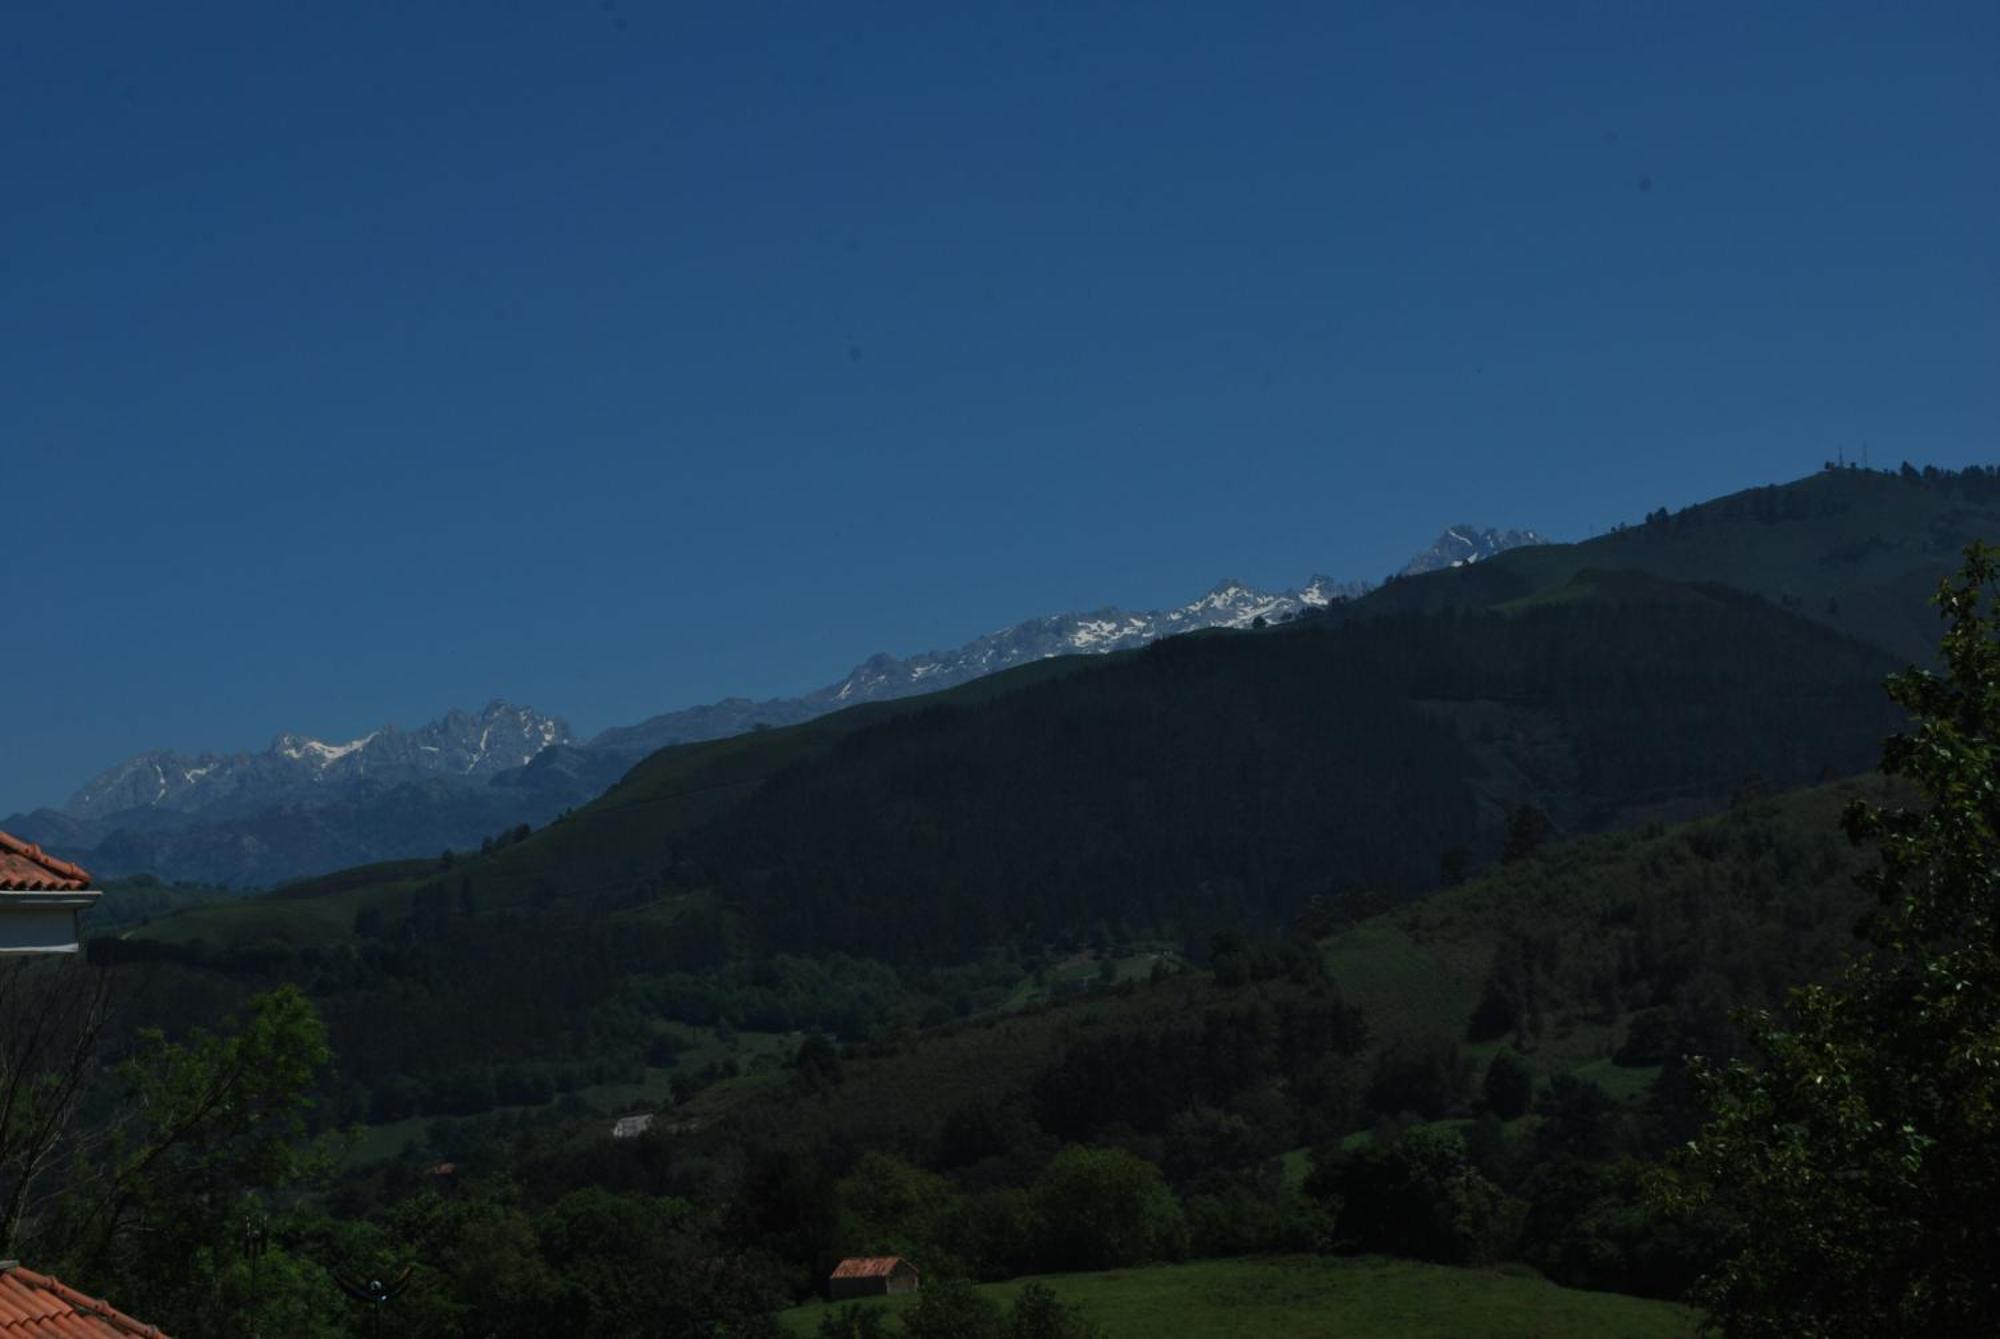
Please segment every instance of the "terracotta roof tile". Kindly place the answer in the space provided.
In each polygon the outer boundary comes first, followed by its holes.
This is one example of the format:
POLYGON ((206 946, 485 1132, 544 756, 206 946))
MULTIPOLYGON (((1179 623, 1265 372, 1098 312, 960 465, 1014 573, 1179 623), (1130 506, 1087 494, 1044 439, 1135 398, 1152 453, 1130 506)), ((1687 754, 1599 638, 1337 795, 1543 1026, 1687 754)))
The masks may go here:
POLYGON ((46 854, 39 846, 0 832, 0 891, 73 891, 88 888, 90 875, 79 866, 46 854))
POLYGON ((836 1279, 863 1278, 887 1276, 905 1261, 900 1257, 891 1256, 887 1257, 860 1257, 844 1259, 835 1268, 829 1277, 836 1279))
POLYGON ((160 1330, 137 1320, 50 1277, 0 1261, 0 1339, 126 1339, 130 1336, 150 1336, 154 1339, 168 1339, 160 1330))

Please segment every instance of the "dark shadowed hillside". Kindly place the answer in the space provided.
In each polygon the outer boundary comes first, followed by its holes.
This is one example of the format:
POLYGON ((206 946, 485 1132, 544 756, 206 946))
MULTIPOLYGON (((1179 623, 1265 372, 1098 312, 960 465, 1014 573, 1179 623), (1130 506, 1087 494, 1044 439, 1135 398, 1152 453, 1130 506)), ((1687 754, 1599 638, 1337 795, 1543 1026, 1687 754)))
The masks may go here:
POLYGON ((1396 615, 1332 628, 1165 642, 1100 673, 1062 678, 971 708, 940 708, 849 735, 824 757, 786 771, 689 842, 688 880, 717 888, 770 945, 818 945, 924 959, 962 955, 984 944, 1097 921, 1153 927, 1284 920, 1312 893, 1415 890, 1434 883, 1445 852, 1461 846, 1483 861, 1498 853, 1506 811, 1530 803, 1549 813, 1558 831, 1579 832, 1715 805, 1753 776, 1789 785, 1863 767, 1894 719, 1878 691, 1888 657, 1749 596, 1636 577, 1585 573, 1555 596, 1509 612, 1396 615))

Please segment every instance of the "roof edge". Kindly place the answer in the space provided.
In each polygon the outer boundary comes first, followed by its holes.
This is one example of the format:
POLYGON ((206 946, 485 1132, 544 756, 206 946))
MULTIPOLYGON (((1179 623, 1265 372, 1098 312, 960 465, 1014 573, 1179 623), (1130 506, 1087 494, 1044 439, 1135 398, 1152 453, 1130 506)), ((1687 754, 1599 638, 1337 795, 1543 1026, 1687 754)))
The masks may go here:
POLYGON ((0 1261, 0 1273, 16 1276, 28 1286, 52 1294, 80 1313, 101 1321, 127 1334, 152 1339, 169 1339, 158 1327, 140 1321, 122 1312, 103 1299, 93 1298, 49 1275, 45 1275, 20 1265, 18 1261, 0 1261))

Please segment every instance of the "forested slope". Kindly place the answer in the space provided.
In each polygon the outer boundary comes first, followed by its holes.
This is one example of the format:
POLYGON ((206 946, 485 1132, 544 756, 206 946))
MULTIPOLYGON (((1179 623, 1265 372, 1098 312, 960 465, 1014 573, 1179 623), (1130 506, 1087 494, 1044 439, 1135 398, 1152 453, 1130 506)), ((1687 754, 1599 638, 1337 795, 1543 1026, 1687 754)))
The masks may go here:
POLYGON ((1937 647, 1935 621, 1925 603, 1940 579, 1954 570, 1965 544, 2000 535, 2000 476, 1985 468, 1959 471, 1906 467, 1896 473, 1833 467, 1788 483, 1751 489, 1674 511, 1662 506, 1637 524, 1620 526, 1591 540, 1508 551, 1468 569, 1394 581, 1365 600, 1334 610, 1335 617, 1368 616, 1393 610, 1496 606, 1565 585, 1584 569, 1639 571, 1676 581, 1720 583, 1752 593, 1888 651, 1904 663, 1929 663, 1937 647))
POLYGON ((1465 847, 1479 863, 1498 853, 1506 809, 1533 803, 1571 833, 1720 804, 1751 776, 1788 786, 1863 768, 1895 718, 1878 691, 1889 657, 1746 595, 1637 577, 1584 573, 1557 598, 1506 611, 1453 611, 1160 643, 1115 668, 1038 685, 970 709, 937 709, 849 735, 824 757, 781 774, 687 844, 695 880, 716 889, 770 947, 822 946, 922 961, 962 956, 984 945, 1102 920, 1131 927, 1281 924, 1313 893, 1409 892, 1434 884, 1446 853, 1465 847))

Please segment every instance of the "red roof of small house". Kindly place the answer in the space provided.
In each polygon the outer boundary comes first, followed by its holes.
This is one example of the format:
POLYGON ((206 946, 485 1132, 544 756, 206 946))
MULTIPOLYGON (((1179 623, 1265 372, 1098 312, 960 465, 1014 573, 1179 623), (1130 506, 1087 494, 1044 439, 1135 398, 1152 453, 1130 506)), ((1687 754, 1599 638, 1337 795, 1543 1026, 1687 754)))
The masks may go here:
POLYGON ((88 888, 90 875, 79 866, 49 855, 37 845, 0 832, 0 891, 73 891, 88 888))
POLYGON ((130 1336, 149 1336, 153 1339, 168 1339, 160 1330, 137 1320, 54 1279, 23 1268, 12 1262, 0 1262, 0 1339, 126 1339, 130 1336))
POLYGON ((886 1257, 859 1257, 844 1259, 833 1270, 829 1278, 838 1279, 881 1277, 890 1275, 899 1267, 914 1269, 901 1257, 890 1256, 886 1257))

